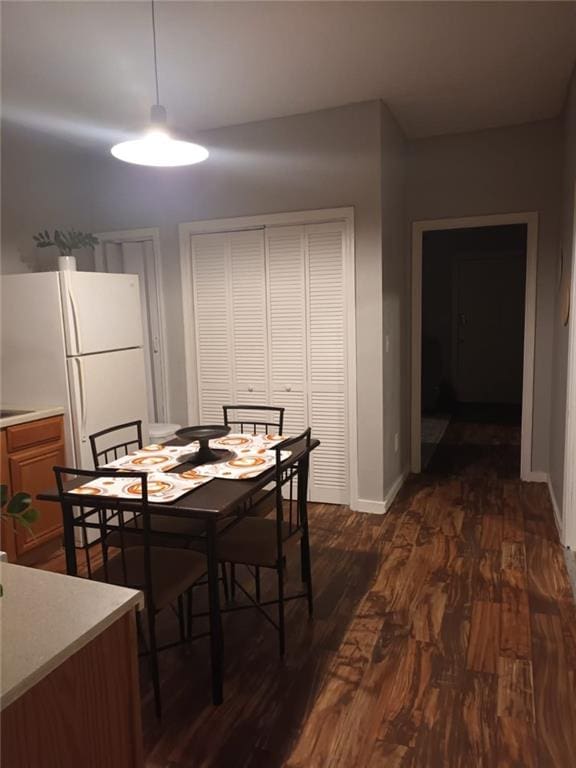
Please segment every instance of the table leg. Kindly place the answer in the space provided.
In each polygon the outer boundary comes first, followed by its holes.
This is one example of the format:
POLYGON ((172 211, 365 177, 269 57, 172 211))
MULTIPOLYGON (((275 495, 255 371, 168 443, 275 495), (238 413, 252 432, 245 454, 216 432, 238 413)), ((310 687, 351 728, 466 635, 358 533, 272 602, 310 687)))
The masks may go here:
POLYGON ((73 515, 73 504, 63 503, 62 507, 63 511, 63 531, 67 574, 73 576, 77 576, 77 569, 76 552, 74 532, 73 515))
POLYGON ((207 560, 209 599, 212 680, 212 698, 215 705, 221 704, 223 700, 223 683, 222 679, 223 653, 223 642, 219 596, 218 563, 216 549, 217 530, 215 521, 211 520, 207 525, 207 560))

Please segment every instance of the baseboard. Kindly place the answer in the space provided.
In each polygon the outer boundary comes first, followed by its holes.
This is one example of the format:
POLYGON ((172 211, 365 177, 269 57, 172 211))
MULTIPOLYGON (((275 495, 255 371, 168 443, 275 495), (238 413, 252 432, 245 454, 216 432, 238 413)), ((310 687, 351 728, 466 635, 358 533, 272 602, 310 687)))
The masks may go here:
POLYGON ((547 483, 549 482, 548 474, 544 471, 532 470, 525 476, 521 478, 524 482, 547 483))
POLYGON ((383 501, 359 499, 351 508, 356 511, 373 514, 385 514, 389 509, 408 476, 409 471, 405 470, 396 479, 388 491, 383 501))
POLYGON ((388 492, 385 497, 384 503, 386 512, 388 511, 392 505, 398 493, 402 487, 408 475, 408 471, 406 470, 399 475, 390 488, 388 492))
POLYGON ((552 483, 549 476, 547 478, 547 483, 552 504, 554 513, 555 521, 559 536, 562 543, 563 541, 563 533, 562 518, 560 510, 560 506, 558 504, 552 483))
POLYGON ((381 501, 358 499, 356 504, 351 508, 356 511, 373 514, 385 514, 386 510, 386 502, 381 501))

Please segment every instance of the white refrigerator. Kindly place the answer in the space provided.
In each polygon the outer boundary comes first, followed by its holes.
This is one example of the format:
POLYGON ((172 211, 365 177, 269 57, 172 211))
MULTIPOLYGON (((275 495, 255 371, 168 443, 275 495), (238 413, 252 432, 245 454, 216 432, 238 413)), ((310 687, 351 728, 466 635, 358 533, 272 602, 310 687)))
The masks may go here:
POLYGON ((142 419, 145 441, 148 437, 146 384, 138 277, 133 275, 67 271, 22 274, 2 276, 2 321, 1 400, 4 407, 32 408, 62 406, 65 412, 67 464, 79 468, 93 468, 89 435, 102 429, 136 419, 142 419))

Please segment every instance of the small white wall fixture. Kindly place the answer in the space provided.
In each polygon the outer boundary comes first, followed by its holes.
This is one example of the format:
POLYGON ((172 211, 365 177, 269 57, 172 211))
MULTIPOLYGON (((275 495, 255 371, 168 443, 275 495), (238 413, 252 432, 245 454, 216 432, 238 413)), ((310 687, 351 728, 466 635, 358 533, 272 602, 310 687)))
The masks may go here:
POLYGON ((536 326, 536 289, 538 234, 538 213, 528 212, 418 221, 412 223, 412 313, 411 324, 412 330, 411 391, 411 471, 417 473, 421 472, 421 356, 422 334, 422 261, 424 232, 431 231, 522 224, 527 226, 526 272, 524 332, 521 449, 521 479, 527 481, 539 481, 541 473, 532 472, 532 444, 535 334, 536 326))
MULTIPOLYGON (((351 206, 341 208, 300 211, 188 222, 179 225, 183 309, 185 317, 193 317, 193 300, 188 287, 191 283, 191 236, 203 234, 229 232, 277 226, 307 225, 340 221, 345 225, 344 260, 346 291, 346 340, 348 352, 347 357, 347 396, 349 440, 350 494, 350 507, 354 510, 359 509, 358 486, 357 405, 356 396, 356 346, 354 210, 351 206)), ((198 398, 196 368, 196 349, 193 329, 184 323, 188 418, 189 423, 195 423, 198 416, 198 398)))
POLYGON ((120 244, 134 242, 151 241, 154 255, 154 272, 156 287, 154 299, 156 303, 159 322, 158 334, 160 338, 158 353, 160 360, 160 390, 158 394, 158 407, 159 419, 164 422, 170 422, 170 406, 168 400, 169 389, 167 359, 166 355, 167 345, 165 313, 163 294, 162 266, 159 228, 144 228, 97 233, 99 243, 95 248, 95 269, 99 271, 104 269, 104 246, 107 242, 120 244))

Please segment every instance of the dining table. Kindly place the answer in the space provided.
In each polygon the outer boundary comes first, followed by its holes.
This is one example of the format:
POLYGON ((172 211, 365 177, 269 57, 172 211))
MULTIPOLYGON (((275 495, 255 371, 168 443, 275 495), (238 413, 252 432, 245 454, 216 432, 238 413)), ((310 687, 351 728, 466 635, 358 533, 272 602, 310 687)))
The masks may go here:
MULTIPOLYGON (((223 633, 219 589, 218 556, 217 551, 219 530, 226 526, 219 525, 228 517, 237 516, 249 508, 251 498, 275 480, 276 467, 273 466, 257 476, 246 479, 225 479, 217 477, 168 503, 153 503, 153 515, 204 521, 209 609, 212 700, 216 706, 223 702, 223 633)), ((58 491, 56 486, 37 495, 39 500, 62 504, 64 546, 67 574, 74 576, 78 575, 74 529, 74 503, 61 500, 58 491)), ((122 499, 122 510, 138 514, 142 506, 137 499, 122 499)), ((111 499, 103 496, 91 496, 90 505, 96 509, 106 509, 111 499)), ((170 470, 172 472, 184 472, 190 465, 185 462, 170 470)), ((65 484, 64 490, 68 491, 77 486, 78 481, 72 479, 65 484)), ((316 449, 320 444, 320 440, 312 438, 310 450, 316 449)), ((177 444, 178 441, 167 441, 166 445, 177 444)))

